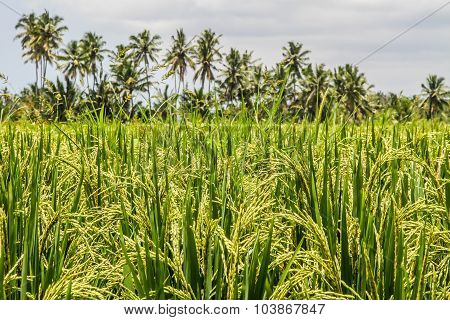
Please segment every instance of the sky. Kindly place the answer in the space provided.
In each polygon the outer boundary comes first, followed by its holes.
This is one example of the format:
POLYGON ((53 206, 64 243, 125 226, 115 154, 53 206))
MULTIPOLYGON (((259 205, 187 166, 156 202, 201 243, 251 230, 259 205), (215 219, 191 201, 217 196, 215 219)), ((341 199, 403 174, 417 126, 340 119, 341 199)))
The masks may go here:
MULTIPOLYGON (((252 50, 255 58, 270 66, 281 59, 281 49, 289 41, 302 42, 305 48, 311 51, 310 60, 313 64, 323 63, 331 68, 348 63, 355 63, 381 45, 445 3, 445 0, 189 0, 80 0, 76 1, 60 0, 1 0, 22 13, 41 12, 46 8, 50 13, 62 16, 69 30, 64 37, 65 42, 78 39, 87 31, 94 31, 104 37, 111 49, 119 43, 126 43, 130 35, 147 29, 162 36, 164 47, 170 46, 170 38, 181 26, 190 37, 208 28, 222 35, 221 40, 224 52, 231 47, 252 50)), ((360 68, 377 91, 416 94, 420 92, 420 86, 429 74, 444 76, 450 84, 450 4, 448 6, 361 64, 360 68)), ((0 72, 7 76, 13 91, 18 91, 25 85, 34 81, 34 70, 32 65, 23 63, 20 42, 13 40, 16 33, 14 28, 19 16, 0 5, 0 72)))

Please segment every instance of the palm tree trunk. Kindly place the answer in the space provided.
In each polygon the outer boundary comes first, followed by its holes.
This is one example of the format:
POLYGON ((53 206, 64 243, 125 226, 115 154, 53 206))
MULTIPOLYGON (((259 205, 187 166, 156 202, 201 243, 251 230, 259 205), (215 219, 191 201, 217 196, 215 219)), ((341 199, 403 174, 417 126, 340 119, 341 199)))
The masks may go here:
POLYGON ((38 72, 39 66, 38 61, 35 61, 35 77, 36 75, 35 84, 35 94, 37 97, 38 93, 38 86, 39 74, 39 70, 38 72))
POLYGON ((151 101, 150 84, 148 70, 149 69, 149 65, 147 57, 145 57, 144 63, 145 61, 146 74, 147 88, 148 100, 149 110, 151 110, 151 101))
POLYGON ((133 92, 134 91, 130 90, 130 108, 129 113, 130 121, 133 117, 134 119, 135 112, 133 96, 133 92))
POLYGON ((89 90, 89 76, 87 73, 85 77, 86 79, 87 90, 88 88, 89 90))
POLYGON ((94 71, 93 76, 93 84, 92 91, 95 91, 95 89, 97 85, 97 78, 96 71, 94 71))
POLYGON ((43 88, 43 62, 41 58, 40 63, 40 87, 43 88))
MULTIPOLYGON (((174 74, 174 90, 177 91, 177 82, 176 74, 174 74)), ((175 92, 177 93, 179 92, 175 92)))
POLYGON ((204 89, 205 78, 202 78, 201 86, 201 90, 203 93, 204 89))
POLYGON ((179 76, 180 79, 178 85, 177 93, 180 94, 181 89, 184 85, 184 80, 181 74, 179 76))
POLYGON ((48 63, 47 59, 44 59, 43 64, 43 77, 42 82, 43 80, 43 86, 42 86, 44 89, 46 76, 47 68, 47 63, 48 63))
POLYGON ((93 76, 93 84, 92 91, 95 91, 95 89, 97 85, 97 67, 95 63, 94 62, 92 70, 93 76))
POLYGON ((430 120, 432 116, 432 99, 429 99, 429 109, 427 115, 427 119, 430 120))

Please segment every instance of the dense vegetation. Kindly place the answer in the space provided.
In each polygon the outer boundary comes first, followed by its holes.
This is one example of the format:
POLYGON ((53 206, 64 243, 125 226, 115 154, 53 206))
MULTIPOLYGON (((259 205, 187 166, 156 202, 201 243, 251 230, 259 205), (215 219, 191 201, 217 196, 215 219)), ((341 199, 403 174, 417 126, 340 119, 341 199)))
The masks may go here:
POLYGON ((400 94, 374 92, 363 73, 356 66, 348 64, 329 71, 324 64, 313 65, 309 60, 309 51, 304 49, 302 43, 290 42, 282 49, 282 59, 271 69, 254 58, 251 51, 241 52, 233 47, 226 53, 220 45, 221 36, 210 30, 205 30, 199 35, 189 39, 181 28, 172 36, 168 50, 163 54, 161 37, 146 30, 130 37, 128 42, 109 51, 102 36, 88 31, 82 39, 63 44, 63 37, 67 29, 61 17, 44 12, 40 15, 33 14, 25 15, 18 21, 16 39, 21 42, 25 62, 35 65, 35 82, 18 93, 11 93, 5 86, 0 97, 0 120, 13 119, 29 119, 33 121, 52 120, 64 121, 89 118, 103 113, 106 117, 126 121, 134 117, 145 119, 156 116, 163 118, 188 113, 197 113, 204 117, 217 113, 225 117, 233 117, 243 109, 260 118, 266 117, 267 113, 261 105, 272 104, 273 100, 280 98, 279 115, 284 118, 314 120, 322 105, 321 121, 333 112, 346 114, 359 121, 380 112, 389 114, 393 120, 403 121, 422 117, 448 119, 449 92, 444 79, 435 75, 430 75, 417 96, 410 97, 400 94), (61 78, 51 81, 46 77, 51 66, 57 71, 61 78))
POLYGON ((36 81, 17 95, 5 89, 0 97, 0 299, 450 299, 450 176, 448 108, 449 94, 443 78, 430 75, 417 97, 373 92, 363 73, 350 64, 331 71, 323 65, 312 66, 302 45, 290 41, 283 50, 283 58, 272 70, 254 60, 251 53, 232 49, 225 55, 220 48, 220 36, 208 29, 191 40, 179 29, 168 52, 160 58, 161 38, 146 31, 130 37, 130 42, 109 52, 101 36, 91 33, 61 48, 65 27, 62 19, 47 13, 23 16, 17 26, 26 61, 35 65, 36 81), (46 75, 51 64, 63 74, 63 80, 49 81, 46 75), (160 81, 153 79, 164 71, 160 81))
POLYGON ((0 298, 19 299, 97 298, 224 299, 294 298, 299 299, 346 298, 359 299, 450 299, 450 246, 449 215, 450 206, 449 127, 438 121, 420 121, 393 126, 387 121, 341 124, 330 119, 323 123, 282 124, 269 121, 257 122, 240 117, 232 122, 219 118, 206 122, 200 119, 185 119, 181 122, 153 122, 149 124, 96 123, 53 125, 11 123, 0 128, 0 298))

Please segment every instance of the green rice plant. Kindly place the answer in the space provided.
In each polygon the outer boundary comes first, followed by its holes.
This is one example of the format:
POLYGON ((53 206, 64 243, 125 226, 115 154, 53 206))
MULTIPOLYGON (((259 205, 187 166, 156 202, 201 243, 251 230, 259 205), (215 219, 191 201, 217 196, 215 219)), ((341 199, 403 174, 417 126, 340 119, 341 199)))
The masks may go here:
POLYGON ((0 299, 450 299, 450 192, 449 125, 442 122, 421 120, 392 125, 383 118, 354 123, 333 116, 324 121, 293 123, 279 120, 275 101, 270 119, 260 120, 245 112, 234 119, 215 117, 205 120, 195 116, 160 120, 155 117, 144 123, 107 122, 102 115, 79 123, 34 124, 26 122, 3 123, 0 128, 0 299))

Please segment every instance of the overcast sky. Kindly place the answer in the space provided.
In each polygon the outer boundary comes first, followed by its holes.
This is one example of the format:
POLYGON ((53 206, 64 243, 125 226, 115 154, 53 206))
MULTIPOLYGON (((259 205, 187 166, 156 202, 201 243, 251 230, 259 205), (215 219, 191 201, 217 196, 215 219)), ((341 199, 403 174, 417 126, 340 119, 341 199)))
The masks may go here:
MULTIPOLYGON (((2 0, 20 12, 27 13, 32 11, 39 13, 46 9, 63 17, 69 29, 65 36, 65 42, 79 38, 87 31, 94 31, 104 36, 110 48, 119 43, 126 43, 129 35, 147 28, 163 37, 164 45, 168 46, 170 38, 177 28, 183 27, 188 35, 192 36, 209 27, 223 35, 222 44, 227 51, 230 46, 254 51, 254 57, 271 66, 281 58, 281 49, 289 40, 302 42, 307 49, 312 51, 310 57, 312 63, 323 63, 332 68, 340 64, 354 63, 382 44, 443 4, 444 0, 193 0, 80 0, 76 1, 60 0, 2 0)), ((429 73, 436 73, 447 78, 450 84, 450 5, 434 16, 359 66, 377 90, 414 94, 420 90, 420 85, 429 73)), ((0 5, 0 71, 8 76, 16 91, 34 79, 33 66, 23 64, 19 41, 13 41, 18 16, 0 5)))

